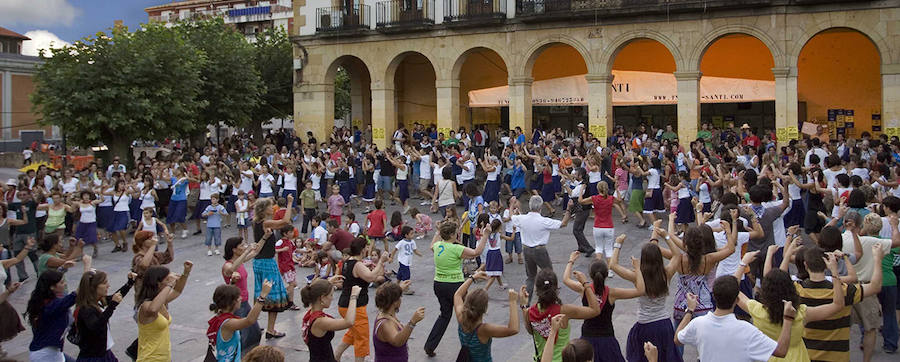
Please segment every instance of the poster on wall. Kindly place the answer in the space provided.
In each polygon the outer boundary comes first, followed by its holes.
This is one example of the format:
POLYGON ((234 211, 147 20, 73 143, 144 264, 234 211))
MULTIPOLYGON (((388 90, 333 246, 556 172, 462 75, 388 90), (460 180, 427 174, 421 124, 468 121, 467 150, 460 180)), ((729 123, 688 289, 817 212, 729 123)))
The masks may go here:
POLYGON ((878 113, 873 113, 871 117, 872 130, 875 134, 876 136, 881 134, 882 129, 881 115, 878 113))

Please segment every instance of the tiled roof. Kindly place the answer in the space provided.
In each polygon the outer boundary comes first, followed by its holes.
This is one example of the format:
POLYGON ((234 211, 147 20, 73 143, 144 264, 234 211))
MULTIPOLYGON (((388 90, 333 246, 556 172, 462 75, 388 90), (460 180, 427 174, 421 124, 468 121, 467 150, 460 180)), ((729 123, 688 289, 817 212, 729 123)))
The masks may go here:
POLYGON ((8 37, 20 39, 25 40, 29 40, 31 39, 23 35, 10 30, 2 27, 0 27, 0 37, 8 37))

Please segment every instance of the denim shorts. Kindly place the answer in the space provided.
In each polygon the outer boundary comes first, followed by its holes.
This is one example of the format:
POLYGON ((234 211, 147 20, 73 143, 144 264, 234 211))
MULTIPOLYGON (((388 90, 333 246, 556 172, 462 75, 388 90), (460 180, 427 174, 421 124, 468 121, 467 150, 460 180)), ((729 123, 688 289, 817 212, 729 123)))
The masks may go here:
MULTIPOLYGON (((514 240, 510 241, 505 241, 505 250, 508 254, 513 252, 514 249, 516 253, 521 254, 522 252, 522 244, 521 237, 520 233, 516 232, 515 235, 514 240)), ((512 233, 506 232, 505 234, 508 238, 512 233)))
POLYGON ((393 176, 379 176, 378 180, 377 185, 376 185, 379 190, 383 190, 388 192, 392 191, 393 176))

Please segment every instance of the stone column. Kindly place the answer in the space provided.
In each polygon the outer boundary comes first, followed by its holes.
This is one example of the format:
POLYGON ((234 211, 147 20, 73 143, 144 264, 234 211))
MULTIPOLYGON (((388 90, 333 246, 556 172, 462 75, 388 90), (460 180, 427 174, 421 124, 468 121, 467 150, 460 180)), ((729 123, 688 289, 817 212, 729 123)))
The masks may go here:
POLYGON ((458 129, 460 126, 459 79, 440 79, 435 81, 436 89, 436 102, 437 110, 436 114, 437 120, 438 133, 443 133, 445 137, 449 137, 449 131, 458 129))
POLYGON ((317 140, 326 140, 330 134, 334 121, 334 87, 333 83, 327 83, 323 84, 304 84, 299 87, 299 90, 294 93, 294 128, 297 136, 305 137, 307 131, 312 131, 317 140))
POLYGON ((2 125, 3 129, 2 134, 2 139, 9 140, 12 138, 12 80, 10 71, 4 71, 0 76, 3 79, 0 79, 0 96, 0 120, 2 120, 2 125))
POLYGON ((882 124, 882 132, 888 133, 891 136, 895 135, 887 132, 886 127, 893 124, 893 120, 900 120, 900 64, 891 64, 889 65, 882 65, 882 108, 881 112, 882 124))
POLYGON ((397 120, 395 96, 394 89, 385 86, 379 82, 372 88, 372 133, 373 143, 380 147, 385 148, 389 146, 394 132, 397 126, 397 120))
POLYGON ((365 130, 366 126, 371 123, 371 99, 368 82, 358 77, 351 77, 351 108, 350 123, 351 127, 355 125, 359 127, 361 130, 365 130))
POLYGON ((599 141, 601 145, 606 145, 606 139, 612 130, 614 125, 612 102, 612 90, 611 86, 614 76, 611 74, 587 74, 586 78, 588 89, 587 101, 588 105, 588 129, 599 141))
POLYGON ((677 81, 677 92, 678 100, 677 104, 678 126, 678 138, 680 142, 685 149, 689 149, 689 145, 692 140, 696 139, 700 117, 700 79, 702 75, 700 71, 683 71, 674 73, 677 81))
MULTIPOLYGON (((797 71, 797 67, 780 67, 772 69, 775 80, 775 124, 776 130, 788 127, 798 127, 798 94, 797 71)), ((778 143, 783 146, 791 140, 787 138, 783 139, 779 138, 778 143)))
POLYGON ((531 136, 533 123, 532 116, 532 92, 531 87, 534 79, 530 77, 510 77, 508 82, 509 84, 509 128, 514 129, 519 126, 527 137, 531 136))

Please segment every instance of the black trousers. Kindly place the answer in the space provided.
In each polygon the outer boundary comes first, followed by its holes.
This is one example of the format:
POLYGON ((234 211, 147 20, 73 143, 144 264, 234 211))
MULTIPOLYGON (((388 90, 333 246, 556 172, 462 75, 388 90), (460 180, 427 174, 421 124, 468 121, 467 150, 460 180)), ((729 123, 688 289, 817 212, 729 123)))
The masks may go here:
POLYGON ((575 213, 575 215, 572 232, 577 242, 578 250, 587 253, 593 253, 594 249, 585 237, 584 231, 587 219, 592 211, 589 207, 588 209, 583 209, 575 213))
POLYGON ((304 208, 304 210, 301 227, 301 233, 307 233, 308 230, 314 229, 317 225, 309 225, 314 217, 317 209, 315 208, 304 208))
POLYGON ((459 282, 452 283, 435 281, 433 285, 433 291, 438 300, 440 307, 440 315, 436 320, 430 332, 424 347, 425 351, 432 352, 436 349, 444 334, 451 320, 453 309, 453 297, 457 290, 463 283, 459 282))

